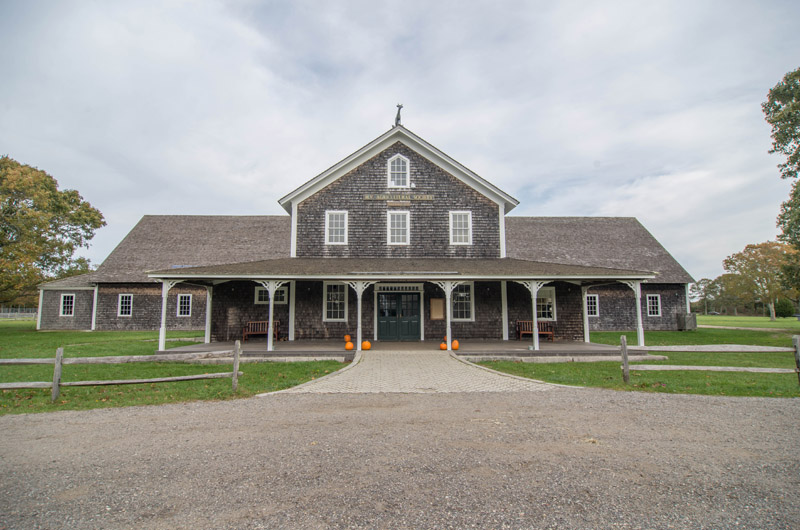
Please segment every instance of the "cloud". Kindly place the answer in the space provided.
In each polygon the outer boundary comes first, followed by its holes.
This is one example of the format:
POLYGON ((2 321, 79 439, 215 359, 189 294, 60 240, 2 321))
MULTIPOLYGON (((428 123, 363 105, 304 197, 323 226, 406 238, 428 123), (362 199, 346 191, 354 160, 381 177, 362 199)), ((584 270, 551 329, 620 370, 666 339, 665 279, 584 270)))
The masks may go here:
POLYGON ((751 243, 775 236, 774 217, 789 188, 776 174, 777 158, 768 156, 769 136, 758 106, 768 90, 795 65, 800 38, 794 27, 800 7, 786 2, 669 2, 386 2, 193 2, 144 0, 112 2, 32 2, 4 4, 0 25, 0 53, 5 75, 0 87, 0 149, 19 160, 47 170, 65 187, 77 189, 106 215, 109 225, 100 231, 87 255, 99 263, 144 213, 233 214, 282 214, 277 199, 390 128, 397 103, 405 103, 403 124, 523 202, 514 213, 537 215, 636 215, 696 277, 719 275, 723 258, 751 243))

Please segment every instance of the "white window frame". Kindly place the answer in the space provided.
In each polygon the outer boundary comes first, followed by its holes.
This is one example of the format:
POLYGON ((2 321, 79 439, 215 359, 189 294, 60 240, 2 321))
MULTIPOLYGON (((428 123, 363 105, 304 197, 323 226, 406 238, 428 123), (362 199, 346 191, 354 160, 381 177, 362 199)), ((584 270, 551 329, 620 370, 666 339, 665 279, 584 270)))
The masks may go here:
POLYGON ((469 246, 473 244, 472 229, 472 211, 449 211, 449 221, 450 245, 469 246), (468 232, 468 242, 456 242, 453 237, 454 235, 453 231, 454 227, 454 215, 463 215, 466 214, 467 216, 468 232))
POLYGON ((387 187, 397 189, 406 189, 411 187, 410 176, 410 160, 401 154, 396 154, 387 160, 387 187), (392 178, 392 162, 398 159, 402 159, 405 163, 405 185, 395 185, 392 178))
POLYGON ((60 299, 59 316, 64 317, 73 317, 75 312, 75 306, 76 298, 74 293, 62 293, 60 299), (71 310, 68 314, 64 312, 64 302, 67 297, 71 297, 72 302, 71 303, 71 310))
MULTIPOLYGON (((254 305, 264 305, 269 304, 269 299, 267 288, 256 286, 254 294, 254 305), (259 293, 267 293, 267 295, 261 299, 260 298, 259 293)), ((283 286, 276 289, 274 305, 283 305, 288 304, 288 290, 286 286, 283 286)))
POLYGON ((410 244, 410 211, 396 210, 387 210, 387 244, 391 246, 406 246, 410 244), (406 220, 406 227, 405 242, 392 242, 392 229, 391 224, 392 216, 400 214, 404 215, 406 220))
POLYGON ((537 321, 557 321, 557 308, 555 287, 551 286, 549 287, 543 287, 538 290, 537 295, 537 321), (542 317, 538 317, 538 298, 552 298, 552 318, 542 317), (547 293, 551 293, 550 297, 547 293))
POLYGON ((451 294, 451 321, 458 322, 475 322, 475 295, 474 282, 464 282, 454 288, 451 294), (455 304, 456 300, 455 295, 457 288, 462 286, 469 287, 470 305, 470 318, 455 318, 455 304))
POLYGON ((599 294, 586 294, 587 302, 587 316, 593 318, 599 317, 599 294), (590 299, 594 299, 594 313, 590 312, 591 305, 589 301, 590 299))
POLYGON ((348 211, 336 210, 325 210, 325 245, 348 245, 348 211), (344 241, 337 241, 335 242, 330 240, 330 219, 333 214, 344 214, 344 241))
POLYGON ((662 317, 661 298, 660 294, 646 294, 646 308, 648 317, 662 317), (657 309, 657 313, 651 313, 651 300, 655 300, 656 305, 657 309))
POLYGON ((133 309, 133 295, 130 293, 122 293, 118 295, 118 308, 117 317, 132 317, 133 309), (130 313, 126 314, 122 314, 122 305, 123 297, 130 297, 130 313))
POLYGON ((178 293, 176 301, 176 316, 183 318, 187 317, 191 317, 192 311, 192 294, 186 293, 178 293), (188 314, 181 314, 181 299, 187 297, 188 297, 189 303, 189 310, 188 314))
POLYGON ((341 282, 327 281, 323 281, 322 311, 323 322, 347 322, 348 310, 349 286, 346 284, 341 282), (328 287, 334 285, 344 287, 344 318, 329 318, 327 311, 327 303, 328 287))

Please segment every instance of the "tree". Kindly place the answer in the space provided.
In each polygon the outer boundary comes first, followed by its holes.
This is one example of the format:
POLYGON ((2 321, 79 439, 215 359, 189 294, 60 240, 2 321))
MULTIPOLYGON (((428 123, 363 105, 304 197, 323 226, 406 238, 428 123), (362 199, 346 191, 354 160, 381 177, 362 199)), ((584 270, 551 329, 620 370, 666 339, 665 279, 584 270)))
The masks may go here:
POLYGON ((714 281, 707 278, 703 278, 690 287, 690 297, 702 303, 704 314, 708 315, 708 304, 716 299, 718 292, 718 286, 714 281))
POLYGON ((776 317, 781 318, 785 318, 793 316, 795 313, 795 308, 793 303, 789 300, 785 298, 780 298, 775 305, 776 317))
POLYGON ((79 247, 86 247, 97 229, 105 225, 102 214, 86 202, 76 190, 59 191, 57 181, 45 172, 3 156, 0 160, 0 303, 7 303, 35 293, 37 284, 44 280, 62 277, 78 271, 88 270, 88 262, 83 258, 73 256, 79 247))
POLYGON ((730 309, 732 306, 734 315, 738 315, 738 307, 743 307, 754 302, 754 295, 749 284, 740 275, 729 273, 718 276, 713 282, 717 293, 716 301, 720 307, 725 309, 726 314, 730 314, 730 309))
POLYGON ((785 163, 779 165, 782 178, 796 178, 800 173, 800 68, 786 74, 782 80, 769 91, 767 101, 761 104, 767 121, 772 127, 771 135, 773 140, 771 153, 780 153, 786 155, 787 159, 785 163))
POLYGON ((797 251, 785 244, 769 241, 764 243, 747 245, 743 251, 730 256, 723 261, 723 267, 727 272, 738 275, 750 291, 765 304, 769 307, 771 321, 775 319, 775 301, 784 291, 782 268, 797 251))

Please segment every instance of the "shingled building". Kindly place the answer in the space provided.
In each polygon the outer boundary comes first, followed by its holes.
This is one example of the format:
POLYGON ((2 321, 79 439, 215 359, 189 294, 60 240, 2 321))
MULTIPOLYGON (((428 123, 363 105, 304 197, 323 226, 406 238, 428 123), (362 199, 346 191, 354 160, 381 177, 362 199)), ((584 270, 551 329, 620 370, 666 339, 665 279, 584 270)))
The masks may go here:
MULTIPOLYGON (((525 321, 537 329, 543 321, 561 341, 588 341, 589 330, 637 329, 643 345, 643 329, 672 330, 682 328, 688 310, 688 284, 694 280, 634 217, 518 217, 507 215, 519 202, 399 124, 278 201, 288 216, 145 216, 95 272, 41 285, 38 329, 144 330, 161 329, 160 350, 167 329, 205 329, 206 342, 238 339, 249 321, 270 321, 278 336, 290 340, 338 338, 347 333, 377 341, 424 341, 426 337, 470 339, 514 339, 525 321)), ((531 333, 534 346, 538 349, 539 333, 531 333)))

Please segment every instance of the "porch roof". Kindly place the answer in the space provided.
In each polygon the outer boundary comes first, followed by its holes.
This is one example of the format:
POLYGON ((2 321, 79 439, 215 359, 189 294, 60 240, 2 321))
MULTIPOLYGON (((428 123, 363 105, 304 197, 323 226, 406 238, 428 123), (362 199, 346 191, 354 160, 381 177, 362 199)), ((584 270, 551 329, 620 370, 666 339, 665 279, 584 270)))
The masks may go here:
POLYGON ((640 280, 656 278, 657 273, 648 271, 550 263, 510 258, 478 259, 457 258, 451 259, 415 258, 278 258, 276 259, 219 265, 150 271, 147 276, 158 279, 199 280, 269 279, 315 279, 360 280, 407 279, 411 280, 484 279, 599 280, 640 280))

